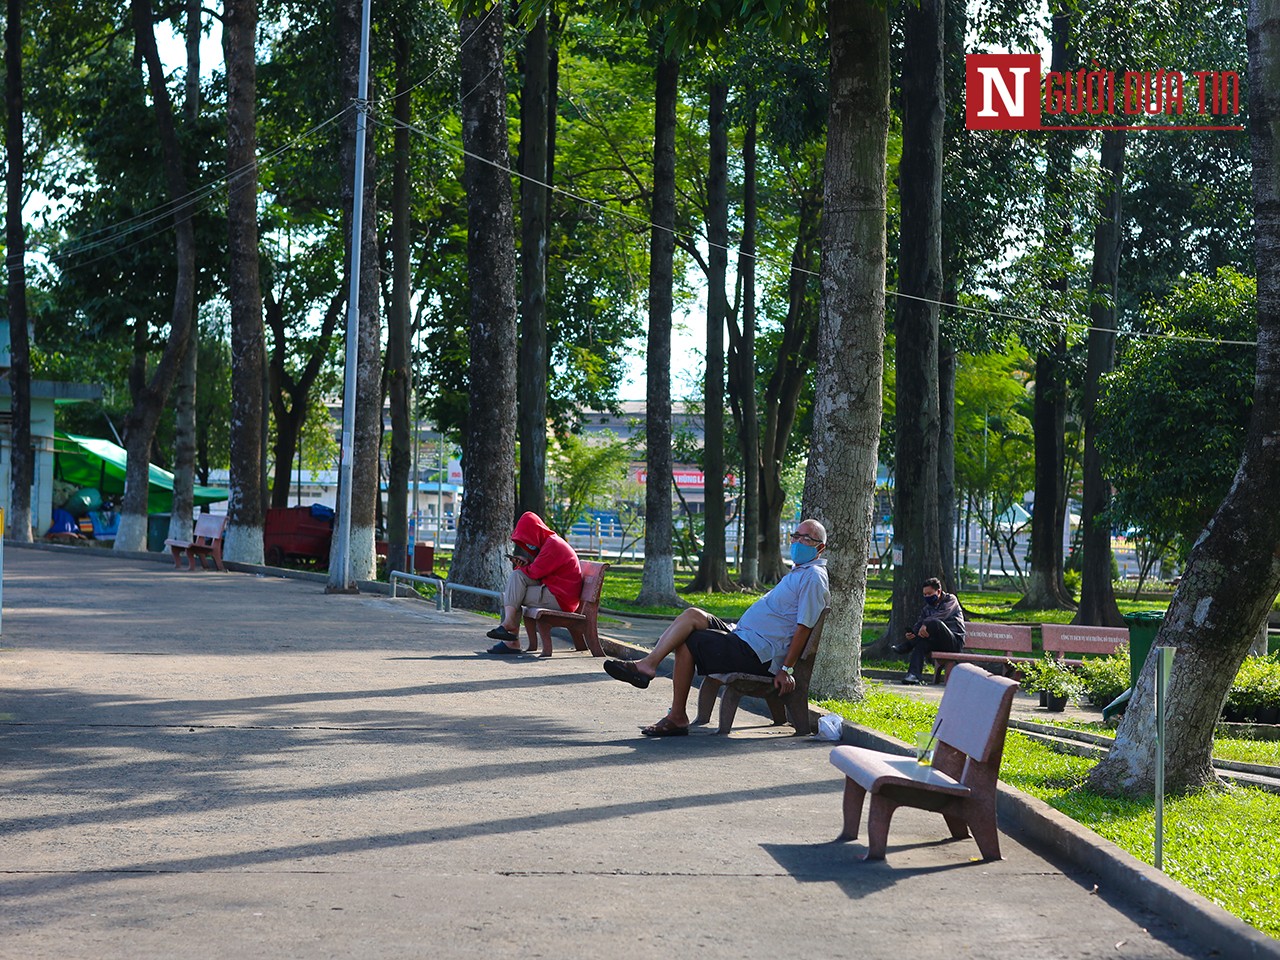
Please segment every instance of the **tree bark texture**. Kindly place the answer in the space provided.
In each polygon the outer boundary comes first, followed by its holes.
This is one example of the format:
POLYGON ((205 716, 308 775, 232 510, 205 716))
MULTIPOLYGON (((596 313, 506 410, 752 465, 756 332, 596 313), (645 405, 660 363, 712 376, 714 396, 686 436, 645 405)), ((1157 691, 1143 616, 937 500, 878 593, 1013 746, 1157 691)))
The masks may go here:
POLYGON ((1102 137, 1101 160, 1104 182, 1102 206, 1094 237, 1094 257, 1091 280, 1090 317, 1083 416, 1084 422, 1083 487, 1081 516, 1083 561, 1080 603, 1074 623, 1101 626, 1123 626, 1123 621, 1115 599, 1112 572, 1111 523, 1105 515, 1110 502, 1110 488, 1097 444, 1098 427, 1096 413, 1102 378, 1114 368, 1116 311, 1121 243, 1123 179, 1126 139, 1125 131, 1107 131, 1102 137))
MULTIPOLYGON (((942 565, 942 579, 949 593, 957 589, 955 554, 956 506, 955 457, 955 397, 957 362, 957 352, 947 337, 940 335, 938 366, 939 412, 938 464, 937 477, 939 545, 942 565)), ((953 303, 955 294, 953 290, 949 297, 944 293, 944 302, 953 303)))
MULTIPOLYGON (((1019 610, 1070 609, 1075 607, 1066 590, 1063 574, 1063 527, 1065 516, 1066 341, 1064 332, 1036 357, 1033 421, 1035 460, 1035 502, 1032 515, 1027 592, 1014 607, 1019 610)), ((1070 173, 1072 144, 1061 133, 1049 137, 1045 194, 1048 221, 1062 226, 1047 228, 1046 244, 1071 244, 1070 216, 1066 208, 1067 181, 1070 173)), ((1060 72, 1067 70, 1071 14, 1058 10, 1052 15, 1052 70, 1060 72)), ((1069 286, 1066 275, 1050 277, 1047 288, 1064 296, 1069 286)))
POLYGON ((902 552, 902 563, 896 564, 889 637, 897 641, 914 621, 920 604, 920 584, 927 578, 943 576, 938 513, 939 403, 939 303, 942 292, 941 243, 941 183, 944 116, 943 61, 944 0, 923 0, 904 6, 903 92, 903 137, 899 179, 901 218, 898 283, 901 294, 895 304, 896 425, 894 540, 902 552))
POLYGON ((266 370, 259 264, 257 209, 258 184, 256 150, 256 62, 257 0, 227 0, 224 9, 223 43, 227 70, 228 245, 229 254, 228 293, 230 302, 232 376, 230 442, 230 493, 224 555, 229 559, 250 563, 262 563, 264 514, 262 444, 265 433, 263 383, 266 370))
POLYGON ((830 68, 830 108, 826 157, 820 324, 813 425, 804 496, 804 513, 827 525, 831 610, 810 685, 818 697, 857 698, 862 692, 860 665, 862 619, 870 544, 882 402, 886 236, 886 150, 889 119, 888 92, 888 25, 885 7, 869 0, 853 0, 829 6, 830 68))
POLYGON ((781 518, 788 496, 783 484, 783 469, 804 383, 818 354, 819 312, 817 299, 810 296, 810 281, 816 266, 816 250, 821 240, 821 203, 818 197, 802 197, 797 215, 798 223, 788 282, 788 306, 779 353, 764 392, 765 425, 761 443, 761 503, 759 572, 762 583, 776 583, 787 572, 782 559, 781 518))
POLYGON ((195 246, 184 157, 178 139, 173 110, 155 40, 151 0, 132 0, 132 18, 138 54, 146 67, 161 148, 165 182, 173 208, 176 275, 169 340, 149 380, 145 379, 145 323, 139 319, 140 336, 134 361, 143 364, 132 378, 133 405, 124 420, 127 459, 125 489, 121 504, 121 523, 113 549, 139 551, 146 545, 150 455, 157 422, 168 397, 192 333, 195 292, 195 246))
MULTIPOLYGON (((197 450, 197 397, 199 334, 197 318, 193 316, 192 334, 178 376, 173 399, 175 417, 173 502, 168 537, 180 540, 190 540, 193 529, 194 505, 195 461, 197 450)), ((202 24, 202 9, 200 0, 187 0, 185 9, 186 73, 184 81, 184 111, 186 123, 192 125, 198 122, 200 106, 200 43, 202 24)))
POLYGON ((720 592, 729 590, 726 556, 726 513, 724 495, 724 419, 725 323, 728 310, 725 288, 728 262, 728 128, 726 116, 728 88, 725 82, 713 81, 709 84, 708 248, 707 337, 706 366, 704 380, 704 488, 705 531, 699 569, 690 590, 720 592))
POLYGON ((526 37, 524 63, 524 88, 521 95, 520 150, 521 182, 521 297, 518 364, 519 514, 528 511, 546 517, 547 398, 549 371, 547 324, 546 272, 548 245, 548 161, 549 93, 549 43, 545 12, 526 37))
POLYGON ((507 573, 506 555, 515 505, 516 387, 511 373, 517 357, 514 221, 508 163, 505 80, 502 68, 503 15, 500 2, 487 20, 482 15, 464 17, 461 22, 462 112, 464 145, 468 153, 464 169, 468 215, 469 345, 469 407, 464 454, 465 485, 450 580, 500 590, 507 573))
MULTIPOLYGON (((1244 452, 1230 491, 1194 547, 1156 643, 1176 647, 1166 709, 1166 786, 1172 793, 1190 790, 1217 781, 1211 765, 1213 729, 1226 695, 1253 638, 1280 588, 1280 512, 1274 508, 1275 491, 1280 488, 1280 170, 1276 155, 1280 133, 1280 0, 1252 0, 1247 19, 1256 255, 1258 271, 1258 344, 1254 401, 1244 452)), ((1109 755, 1092 770, 1088 785, 1101 792, 1143 796, 1153 790, 1155 757, 1154 660, 1148 658, 1109 755)))
POLYGON ((647 340, 647 408, 646 413, 647 469, 644 548, 645 556, 638 605, 683 606, 674 586, 673 526, 671 496, 673 461, 670 377, 676 199, 675 144, 679 63, 674 57, 664 56, 656 66, 655 89, 654 171, 649 280, 649 322, 647 340))
POLYGON ((410 197, 410 132, 406 125, 411 122, 410 91, 413 82, 409 40, 403 30, 395 29, 393 38, 395 82, 394 116, 398 122, 394 129, 391 246, 392 270, 392 290, 389 308, 385 375, 389 400, 391 427, 387 503, 388 572, 399 569, 414 571, 408 555, 408 484, 410 480, 413 424, 411 415, 412 373, 410 362, 411 290, 410 240, 411 222, 410 197))
MULTIPOLYGON (((5 136, 6 158, 6 250, 7 306, 10 334, 11 442, 9 514, 3 534, 21 542, 32 541, 31 489, 34 478, 34 456, 31 433, 31 374, 25 266, 26 240, 23 219, 23 193, 25 165, 22 41, 23 37, 23 0, 8 0, 5 39, 6 76, 5 83, 6 119, 5 136)), ((42 523, 48 518, 37 518, 42 523)))
POLYGON ((740 585, 754 590, 760 583, 760 432, 757 409, 755 343, 756 313, 756 223, 758 215, 757 155, 757 113, 753 108, 746 121, 742 151, 743 181, 743 222, 739 253, 738 272, 742 290, 740 327, 733 315, 729 316, 730 347, 728 371, 729 393, 737 431, 743 467, 740 483, 742 505, 739 515, 743 545, 738 578, 740 585))

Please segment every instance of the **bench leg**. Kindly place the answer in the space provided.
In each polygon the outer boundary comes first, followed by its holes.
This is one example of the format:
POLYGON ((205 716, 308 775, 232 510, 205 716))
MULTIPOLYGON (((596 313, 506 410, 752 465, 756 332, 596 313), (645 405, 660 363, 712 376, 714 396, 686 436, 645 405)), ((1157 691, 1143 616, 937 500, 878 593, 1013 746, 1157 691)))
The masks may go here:
POLYGON ((887 846, 887 838, 892 817, 899 805, 880 794, 874 794, 871 799, 868 821, 868 848, 865 860, 884 860, 887 846))
POLYGON ((176 546, 171 546, 170 549, 174 564, 175 569, 181 570, 182 549, 176 546))
POLYGON ((211 553, 214 563, 216 569, 221 572, 227 572, 223 562, 221 554, 221 545, 219 541, 214 546, 211 553))
POLYGON ((1000 851, 994 797, 990 803, 970 802, 965 805, 966 817, 970 829, 984 860, 990 861, 1003 859, 1000 851))
POLYGON ((851 778, 846 777, 843 798, 843 828, 836 842, 847 842, 858 839, 861 817, 866 791, 851 778))
POLYGON ((569 628, 571 636, 576 650, 580 651, 584 651, 588 649, 584 629, 580 624, 569 628))
POLYGON ((790 707, 790 703, 775 695, 771 695, 766 698, 766 704, 769 710, 773 724, 776 726, 782 725, 788 722, 790 707))
POLYGON ((807 688, 803 693, 797 689, 783 700, 786 716, 798 735, 808 735, 811 731, 807 688))
POLYGON ((541 641, 542 650, 540 654, 540 658, 550 658, 553 654, 553 642, 551 634, 552 624, 538 620, 538 631, 541 641))
POLYGON ((731 684, 725 686, 721 699, 718 732, 722 734, 728 734, 731 730, 742 696, 731 684))
POLYGON ((524 617, 523 621, 526 633, 527 641, 526 651, 531 652, 537 648, 538 642, 536 621, 529 617, 524 617))
POLYGON ((587 647, 591 652, 593 657, 602 658, 606 655, 599 638, 597 626, 593 623, 584 629, 584 636, 587 647))
POLYGON ((709 722, 714 708, 717 695, 722 685, 720 681, 708 676, 703 678, 698 697, 697 714, 691 725, 703 725, 709 722))
POLYGON ((946 811, 944 810, 942 814, 951 833, 952 839, 966 839, 970 834, 966 818, 961 813, 946 811))

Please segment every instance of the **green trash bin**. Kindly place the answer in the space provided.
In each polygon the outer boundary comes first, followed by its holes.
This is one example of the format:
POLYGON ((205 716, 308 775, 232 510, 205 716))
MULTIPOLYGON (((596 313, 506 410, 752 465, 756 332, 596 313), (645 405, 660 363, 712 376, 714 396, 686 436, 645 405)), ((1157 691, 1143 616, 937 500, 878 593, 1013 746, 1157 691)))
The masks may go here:
POLYGON ((169 536, 170 519, 171 515, 167 513, 161 514, 149 514, 148 519, 146 549, 151 552, 165 552, 166 548, 164 542, 169 536))
POLYGON ((1122 711, 1130 698, 1146 659, 1154 643, 1165 616, 1165 611, 1143 611, 1126 615, 1122 618, 1129 629, 1130 675, 1130 688, 1103 709, 1103 718, 1106 722, 1114 715, 1122 711))

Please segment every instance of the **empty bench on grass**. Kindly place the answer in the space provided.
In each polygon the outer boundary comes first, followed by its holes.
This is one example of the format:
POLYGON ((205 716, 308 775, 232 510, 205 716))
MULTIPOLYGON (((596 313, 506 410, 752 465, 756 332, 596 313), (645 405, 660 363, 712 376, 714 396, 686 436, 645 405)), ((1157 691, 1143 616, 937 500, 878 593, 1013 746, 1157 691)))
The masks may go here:
POLYGON ((1082 661, 1077 658, 1068 658, 1067 654, 1084 654, 1107 655, 1114 653, 1121 645, 1129 641, 1128 628, 1095 627, 1045 623, 1041 625, 1043 650, 1047 654, 1054 654, 1059 661, 1068 666, 1079 666, 1082 661))
POLYGON ((931 655, 935 666, 934 679, 935 684, 946 680, 947 671, 957 663, 967 662, 977 664, 992 672, 1007 675, 1016 671, 1016 662, 1032 660, 1032 630, 1030 626, 965 621, 965 649, 958 652, 935 651, 931 655), (998 651, 994 653, 974 653, 971 649, 998 651))
POLYGON ((527 651, 535 650, 540 636, 542 647, 541 657, 552 657, 551 628, 558 626, 567 627, 577 650, 590 650, 594 657, 605 657, 598 635, 598 613, 604 575, 611 564, 583 561, 579 564, 584 579, 577 612, 569 613, 549 608, 527 607, 523 608, 523 619, 528 641, 527 651))
POLYGON ((165 545, 169 547, 173 557, 175 568, 181 569, 182 553, 186 553, 189 571, 197 569, 197 558, 199 561, 199 569, 204 570, 204 557, 208 556, 213 559, 216 569, 225 572, 222 557, 223 537, 227 516, 202 513, 197 516, 191 540, 165 539, 165 545))
POLYGON ((699 693, 697 715, 693 724, 704 724, 708 722, 718 693, 723 690, 718 721, 718 732, 724 734, 730 732, 742 697, 749 696, 765 699, 775 726, 790 722, 799 735, 807 735, 810 731, 808 696, 810 681, 824 625, 830 608, 822 611, 812 629, 794 673, 795 686, 789 694, 779 695, 772 678, 750 673, 733 673, 711 674, 704 677, 699 693))
POLYGON ((992 676, 973 664, 960 664, 952 669, 932 731, 936 744, 932 765, 918 763, 914 756, 900 756, 852 746, 838 746, 831 751, 830 760, 845 776, 842 841, 857 840, 865 796, 871 793, 866 860, 884 859, 891 817, 900 805, 941 812, 955 840, 972 834, 985 861, 1001 859, 996 821, 997 782, 1012 701, 1018 685, 1013 679, 992 676))

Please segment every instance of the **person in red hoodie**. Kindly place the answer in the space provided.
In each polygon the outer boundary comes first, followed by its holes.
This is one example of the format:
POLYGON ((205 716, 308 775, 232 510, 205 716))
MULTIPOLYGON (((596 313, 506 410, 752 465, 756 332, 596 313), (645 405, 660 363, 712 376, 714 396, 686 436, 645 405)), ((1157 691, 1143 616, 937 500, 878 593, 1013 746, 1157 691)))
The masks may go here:
POLYGON ((492 654, 509 655, 521 652, 518 630, 522 617, 522 608, 526 606, 550 608, 572 613, 576 611, 579 604, 583 580, 579 560, 573 548, 533 512, 526 512, 519 519, 511 536, 514 546, 512 558, 513 567, 503 594, 504 618, 500 625, 487 633, 496 643, 485 652, 492 654))

